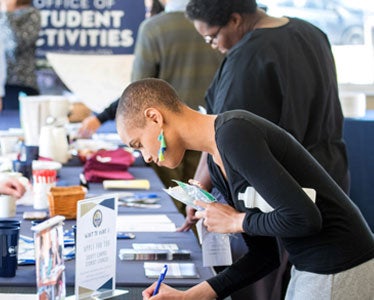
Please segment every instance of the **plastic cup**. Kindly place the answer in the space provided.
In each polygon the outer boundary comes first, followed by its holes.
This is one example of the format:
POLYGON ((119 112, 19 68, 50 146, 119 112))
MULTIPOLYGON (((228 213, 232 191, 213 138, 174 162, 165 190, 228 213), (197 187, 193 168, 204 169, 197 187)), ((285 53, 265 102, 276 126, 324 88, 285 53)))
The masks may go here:
POLYGON ((5 227, 0 227, 0 239, 1 243, 0 244, 0 277, 15 277, 16 273, 17 265, 18 261, 17 260, 18 244, 20 228, 19 226, 9 226, 5 227))

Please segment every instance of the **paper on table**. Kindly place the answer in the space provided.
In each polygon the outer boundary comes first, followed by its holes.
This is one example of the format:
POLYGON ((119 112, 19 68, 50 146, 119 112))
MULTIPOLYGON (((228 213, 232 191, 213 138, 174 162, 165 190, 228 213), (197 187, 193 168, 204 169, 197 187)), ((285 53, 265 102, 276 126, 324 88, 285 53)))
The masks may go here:
POLYGON ((163 250, 177 250, 179 249, 177 244, 173 244, 155 243, 132 243, 133 249, 140 250, 163 250))
POLYGON ((145 214, 141 215, 137 214, 135 215, 125 215, 127 216, 122 215, 117 217, 117 231, 120 232, 124 231, 127 232, 172 232, 176 231, 176 226, 166 215, 162 214, 145 214))
MULTIPOLYGON (((199 278, 199 275, 197 271, 196 267, 194 263, 168 263, 168 271, 165 278, 199 278)), ((151 278, 158 278, 159 274, 165 263, 151 262, 145 262, 144 265, 145 273, 146 277, 151 278)))
POLYGON ((150 188, 150 184, 149 180, 145 179, 133 179, 131 180, 105 180, 103 181, 103 185, 104 189, 144 189, 148 190, 150 188))
POLYGON ((110 103, 119 98, 123 90, 130 82, 132 68, 134 55, 95 55, 79 54, 47 53, 46 57, 57 74, 67 87, 88 107, 92 110, 98 113, 107 107, 110 103))

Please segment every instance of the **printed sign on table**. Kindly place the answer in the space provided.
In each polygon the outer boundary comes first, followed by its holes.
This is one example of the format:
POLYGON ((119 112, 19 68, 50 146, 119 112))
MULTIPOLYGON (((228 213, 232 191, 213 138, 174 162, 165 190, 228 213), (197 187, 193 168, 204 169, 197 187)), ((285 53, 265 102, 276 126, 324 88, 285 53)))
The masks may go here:
POLYGON ((76 249, 76 268, 75 295, 76 299, 82 299, 96 297, 105 299, 105 295, 111 295, 115 290, 116 252, 116 229, 117 207, 117 195, 112 194, 83 200, 78 202, 76 249))

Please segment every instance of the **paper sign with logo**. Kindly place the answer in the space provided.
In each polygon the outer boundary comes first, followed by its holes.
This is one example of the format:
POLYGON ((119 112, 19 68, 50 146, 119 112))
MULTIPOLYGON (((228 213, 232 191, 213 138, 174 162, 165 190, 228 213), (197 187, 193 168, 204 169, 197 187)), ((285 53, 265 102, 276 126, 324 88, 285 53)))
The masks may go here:
POLYGON ((79 201, 77 209, 76 250, 76 258, 75 299, 106 299, 122 293, 126 293, 128 291, 115 291, 115 284, 116 262, 116 229, 117 207, 117 194, 110 194, 79 201))

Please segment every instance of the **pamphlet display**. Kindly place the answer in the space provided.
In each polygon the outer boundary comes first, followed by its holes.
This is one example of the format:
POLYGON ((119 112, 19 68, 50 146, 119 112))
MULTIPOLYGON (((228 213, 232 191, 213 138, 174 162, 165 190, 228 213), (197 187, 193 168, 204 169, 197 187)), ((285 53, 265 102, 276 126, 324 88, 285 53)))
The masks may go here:
POLYGON ((63 254, 63 249, 64 245, 63 238, 63 220, 66 219, 62 216, 56 216, 30 228, 34 231, 35 251, 35 257, 38 299, 47 299, 60 300, 65 299, 66 294, 65 275, 65 270, 63 254))

